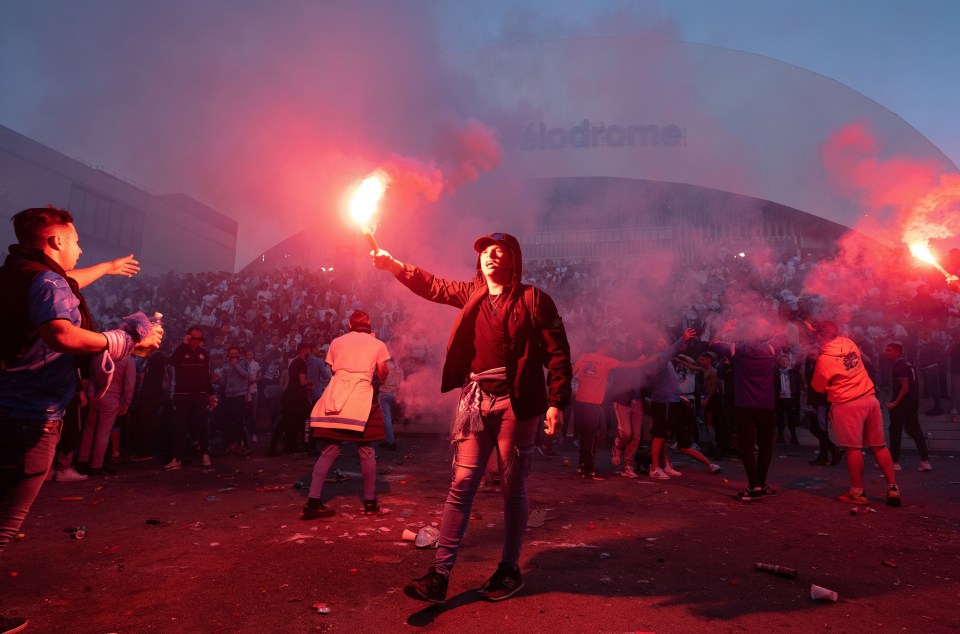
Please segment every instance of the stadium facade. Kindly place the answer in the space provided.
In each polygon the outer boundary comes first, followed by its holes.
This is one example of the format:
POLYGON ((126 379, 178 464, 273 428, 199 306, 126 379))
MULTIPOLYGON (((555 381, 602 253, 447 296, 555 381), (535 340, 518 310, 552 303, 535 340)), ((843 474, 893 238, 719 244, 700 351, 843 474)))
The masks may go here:
MULTIPOLYGON (((622 38, 580 38, 508 44, 450 55, 450 62, 464 74, 481 79, 473 111, 492 113, 484 121, 497 129, 506 154, 500 170, 532 178, 541 195, 532 229, 519 232, 526 259, 634 257, 666 248, 679 251, 680 258, 695 258, 705 244, 747 250, 762 245, 776 252, 828 254, 841 234, 859 225, 864 211, 836 185, 820 159, 824 142, 850 124, 864 124, 882 145, 881 158, 900 156, 935 164, 945 173, 958 169, 938 148, 896 114, 834 79, 762 56, 717 47, 667 41, 653 42, 622 38)), ((352 249, 342 247, 337 255, 319 251, 307 235, 296 235, 267 252, 252 267, 283 264, 319 266, 343 259, 352 249)), ((358 241, 357 252, 367 251, 358 241)))

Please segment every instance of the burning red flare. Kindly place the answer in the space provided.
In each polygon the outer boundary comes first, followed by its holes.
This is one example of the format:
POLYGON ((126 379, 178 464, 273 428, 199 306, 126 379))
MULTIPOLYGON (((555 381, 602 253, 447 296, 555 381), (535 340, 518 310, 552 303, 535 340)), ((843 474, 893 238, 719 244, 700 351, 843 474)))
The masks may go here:
POLYGON ((357 188, 351 199, 349 207, 351 219, 359 224, 361 231, 374 251, 380 249, 372 233, 369 222, 385 192, 390 180, 388 175, 381 171, 376 171, 364 179, 357 188))
POLYGON ((938 266, 938 264, 932 253, 931 253, 927 244, 920 242, 908 245, 913 256, 927 263, 938 266))
POLYGON ((955 278, 938 263, 925 242, 917 242, 909 245, 910 250, 913 256, 922 261, 932 265, 943 274, 948 281, 952 281, 955 278))

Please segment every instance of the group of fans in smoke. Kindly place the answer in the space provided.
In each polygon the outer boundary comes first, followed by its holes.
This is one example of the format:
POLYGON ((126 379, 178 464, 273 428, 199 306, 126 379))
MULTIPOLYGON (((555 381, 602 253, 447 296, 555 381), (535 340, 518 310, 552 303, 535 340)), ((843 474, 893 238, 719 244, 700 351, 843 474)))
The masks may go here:
MULTIPOLYGON (((842 454, 827 433, 827 408, 822 396, 809 389, 818 348, 811 325, 818 318, 851 315, 846 334, 859 346, 867 373, 880 390, 892 390, 892 359, 883 352, 890 341, 902 344, 901 360, 917 368, 921 395, 933 401, 927 415, 943 415, 946 401, 956 406, 960 384, 960 342, 954 294, 944 286, 935 287, 916 275, 878 280, 865 271, 865 293, 859 305, 829 305, 821 297, 801 294, 805 277, 821 263, 789 255, 759 263, 723 252, 712 261, 675 274, 664 284, 674 290, 673 311, 663 313, 660 330, 646 330, 641 338, 627 311, 620 310, 610 291, 631 281, 628 265, 619 270, 592 262, 542 261, 527 266, 523 277, 556 297, 576 357, 604 346, 607 357, 619 359, 608 389, 601 387, 601 398, 580 399, 567 411, 565 434, 576 434, 587 473, 595 470, 583 450, 593 427, 619 452, 628 449, 625 461, 612 461, 624 472, 649 470, 650 454, 641 450, 636 468, 629 463, 636 449, 627 445, 642 436, 624 432, 644 419, 635 397, 648 398, 647 414, 660 413, 662 398, 650 400, 649 379, 663 368, 630 371, 629 364, 661 343, 669 344, 691 328, 697 334, 678 345, 676 362, 669 364, 684 382, 682 397, 692 400, 685 426, 698 419, 710 435, 698 439, 714 460, 739 453, 730 358, 708 345, 744 306, 729 303, 733 291, 751 290, 749 308, 771 331, 783 331, 774 354, 776 441, 797 443, 796 427, 809 428, 821 441, 817 463, 836 463, 842 454), (633 408, 624 428, 618 408, 633 408), (585 399, 597 402, 595 415, 582 405, 585 399), (788 387, 781 398, 781 376, 788 387), (624 446, 616 449, 617 430, 624 446)), ((213 414, 213 433, 223 449, 248 451, 250 438, 281 423, 288 368, 304 350, 311 381, 310 400, 317 400, 330 376, 322 360, 328 341, 348 331, 349 314, 362 306, 370 315, 374 334, 389 346, 397 366, 410 374, 431 365, 440 344, 410 318, 410 307, 378 275, 283 269, 261 273, 166 274, 158 277, 141 276, 123 281, 106 279, 86 292, 97 320, 107 326, 136 306, 164 309, 167 333, 183 333, 190 324, 198 327, 210 354, 212 386, 222 397, 213 414), (230 373, 230 352, 242 367, 255 369, 243 414, 245 434, 236 430, 236 410, 226 411, 225 380, 230 373)), ((138 385, 148 385, 147 398, 137 400, 124 418, 126 449, 136 454, 171 451, 173 420, 167 396, 175 382, 173 369, 163 364, 176 337, 167 337, 166 353, 137 361, 138 385)), ((898 423, 914 438, 926 463, 927 453, 917 423, 898 423)), ((675 472, 665 455, 654 462, 660 476, 675 472)), ((898 455, 898 437, 891 444, 898 455)), ((306 410, 293 416, 303 420, 306 410)), ((651 440, 648 428, 642 437, 651 440)))

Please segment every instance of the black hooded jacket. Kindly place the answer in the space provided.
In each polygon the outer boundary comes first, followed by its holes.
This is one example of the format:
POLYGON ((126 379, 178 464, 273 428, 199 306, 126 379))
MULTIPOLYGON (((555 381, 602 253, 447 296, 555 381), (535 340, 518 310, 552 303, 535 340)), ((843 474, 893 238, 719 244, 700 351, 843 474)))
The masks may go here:
MULTIPOLYGON (((513 281, 509 296, 505 299, 508 318, 504 320, 504 338, 507 380, 510 386, 511 405, 518 419, 527 419, 542 415, 548 407, 566 408, 571 398, 572 365, 570 359, 570 350, 562 320, 551 297, 536 287, 522 284, 522 255, 518 244, 510 240, 506 245, 514 262, 513 281), (546 387, 544 381, 544 367, 547 372, 546 387)), ((488 291, 477 257, 477 275, 469 282, 452 281, 440 278, 416 266, 406 265, 396 276, 398 280, 419 296, 438 303, 447 304, 461 309, 448 340, 440 390, 444 392, 463 387, 467 383, 474 354, 473 333, 467 324, 472 323, 480 305, 488 291)))

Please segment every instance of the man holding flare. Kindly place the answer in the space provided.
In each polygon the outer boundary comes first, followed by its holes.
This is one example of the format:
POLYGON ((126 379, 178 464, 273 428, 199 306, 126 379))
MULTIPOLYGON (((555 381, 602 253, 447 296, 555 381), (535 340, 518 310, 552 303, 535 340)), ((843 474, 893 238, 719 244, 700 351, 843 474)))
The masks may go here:
POLYGON ((526 482, 540 416, 545 414, 548 435, 562 426, 562 411, 570 402, 572 371, 569 346, 563 322, 551 297, 539 289, 521 283, 522 255, 517 238, 503 232, 478 237, 473 246, 477 254, 476 275, 469 282, 441 279, 418 267, 400 262, 381 248, 373 252, 375 267, 389 271, 410 290, 423 298, 460 309, 448 342, 442 376, 441 391, 462 389, 452 434, 453 478, 444 507, 435 563, 426 574, 405 586, 407 596, 435 603, 445 603, 449 576, 469 521, 472 503, 491 453, 497 450, 502 466, 502 488, 504 500, 504 538, 501 563, 480 592, 489 601, 505 600, 524 587, 518 561, 529 510, 526 482))

